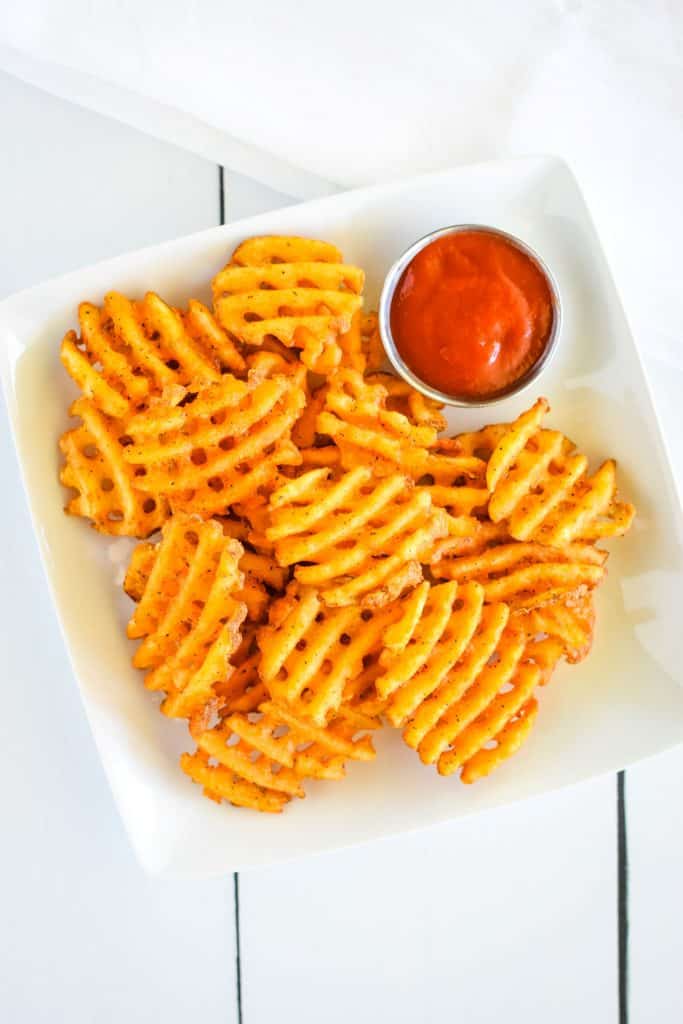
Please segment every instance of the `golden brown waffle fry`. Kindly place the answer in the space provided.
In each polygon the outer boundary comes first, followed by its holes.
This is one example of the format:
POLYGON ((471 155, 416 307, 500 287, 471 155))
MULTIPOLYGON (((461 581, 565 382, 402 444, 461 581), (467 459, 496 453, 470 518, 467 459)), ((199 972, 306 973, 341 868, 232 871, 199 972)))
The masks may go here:
POLYGON ((302 360, 307 367, 321 373, 331 372, 339 363, 342 355, 338 337, 351 329, 353 315, 361 309, 364 274, 359 268, 341 263, 340 252, 328 244, 302 238, 273 236, 247 240, 235 250, 231 262, 213 280, 214 302, 217 319, 231 336, 248 345, 259 346, 273 337, 286 347, 300 349, 302 360))
POLYGON ((148 670, 144 683, 149 689, 165 691, 167 695, 161 709, 171 717, 190 717, 214 698, 214 687, 228 678, 231 671, 230 658, 240 644, 240 629, 248 609, 235 598, 244 581, 238 567, 243 550, 238 542, 224 535, 221 525, 215 521, 203 522, 191 516, 176 514, 164 524, 161 541, 153 547, 154 561, 150 566, 150 545, 144 545, 134 555, 123 587, 140 601, 128 625, 128 637, 142 640, 132 660, 136 667, 148 670))
POLYGON ((460 778, 463 783, 470 784, 487 775, 516 752, 527 738, 536 718, 539 704, 535 698, 529 698, 519 709, 508 718, 504 726, 494 736, 487 746, 483 746, 475 753, 471 755, 462 767, 460 778))
POLYGON ((365 660, 380 651, 383 630, 388 620, 386 615, 352 606, 341 608, 328 608, 315 590, 295 591, 273 606, 270 625, 261 629, 258 636, 258 644, 262 655, 259 672, 274 699, 295 709, 297 713, 321 726, 352 696, 346 693, 346 687, 362 674, 365 660))
POLYGON ((110 416, 122 419, 147 406, 151 400, 173 385, 219 380, 222 370, 245 371, 245 361, 212 315, 201 303, 191 300, 186 311, 172 309, 156 293, 149 292, 142 301, 132 301, 117 292, 109 292, 101 309, 90 303, 82 303, 79 308, 80 338, 73 330, 67 333, 61 347, 62 362, 85 396, 91 399, 98 409, 110 416))
MULTIPOLYGON (((242 642, 231 658, 232 671, 226 679, 216 684, 214 690, 216 701, 209 711, 218 712, 224 719, 229 713, 238 712, 248 714, 256 711, 261 704, 269 699, 270 695, 267 688, 261 679, 258 669, 261 657, 257 642, 257 627, 247 621, 242 630, 242 642)), ((195 719, 191 724, 193 729, 201 719, 195 719)), ((202 728, 208 728, 208 722, 202 728)))
POLYGON ((326 386, 324 385, 311 392, 307 396, 305 408, 292 429, 292 440, 301 450, 314 446, 317 440, 317 418, 325 403, 326 386))
MULTIPOLYGON (((243 576, 243 584, 235 593, 236 600, 244 603, 247 608, 247 620, 252 623, 265 621, 270 603, 284 592, 289 573, 270 556, 246 547, 239 561, 239 569, 243 576)), ((140 600, 157 555, 157 544, 139 544, 134 550, 125 581, 126 592, 135 602, 140 600)), ((219 519, 225 535, 246 543, 248 531, 245 524, 236 520, 219 519), (237 525, 242 529, 232 529, 237 525)))
POLYGON ((438 565, 441 559, 446 564, 463 556, 476 555, 498 545, 511 540, 505 524, 493 524, 486 518, 481 519, 471 515, 448 516, 448 535, 435 543, 430 564, 438 565))
POLYGON ((514 619, 531 639, 540 641, 548 638, 561 642, 563 655, 569 663, 575 663, 584 659, 590 651, 592 645, 595 623, 595 610, 592 592, 575 595, 567 595, 563 600, 524 612, 515 613, 514 619))
POLYGON ((443 405, 423 395, 402 379, 389 372, 374 372, 366 374, 365 379, 368 385, 381 385, 387 393, 385 404, 387 410, 401 413, 414 424, 427 426, 438 432, 446 429, 447 422, 442 413, 443 405))
POLYGON ((349 711, 356 711, 381 724, 381 719, 386 707, 386 700, 379 696, 376 686, 376 680, 383 670, 379 660, 380 652, 364 657, 363 663, 366 667, 345 686, 342 707, 349 711))
POLYGON ((258 717, 235 712, 213 729, 195 734, 198 750, 195 755, 184 754, 181 759, 181 767, 193 779, 203 785, 205 794, 212 799, 268 812, 279 811, 293 796, 304 797, 302 782, 306 778, 336 780, 344 777, 346 760, 371 760, 376 755, 369 736, 354 738, 360 729, 373 728, 357 716, 341 714, 323 729, 299 718, 288 708, 266 701, 260 707, 258 717))
POLYGON ((325 407, 317 419, 317 432, 332 438, 341 453, 341 461, 344 468, 354 468, 359 465, 372 465, 376 473, 391 473, 410 465, 410 457, 435 444, 438 433, 431 425, 413 423, 404 413, 387 409, 389 394, 381 383, 369 384, 358 371, 344 368, 337 371, 331 379, 326 392, 325 407))
POLYGON ((573 444, 561 433, 541 428, 541 423, 549 408, 548 400, 540 399, 505 430, 489 460, 487 467, 487 484, 490 491, 489 515, 493 522, 508 521, 510 534, 518 540, 533 540, 556 547, 562 547, 577 539, 592 541, 605 537, 621 535, 627 531, 635 514, 634 506, 616 501, 615 461, 605 461, 593 476, 587 476, 588 459, 576 452, 573 444))
POLYGON ((379 330, 377 312, 365 314, 359 311, 354 314, 350 329, 344 334, 339 337, 339 346, 341 350, 340 366, 350 368, 362 373, 366 373, 377 370, 382 366, 385 356, 379 330))
POLYGON ((398 474, 376 480, 369 468, 359 467, 334 479, 329 469, 314 469, 288 482, 272 493, 270 501, 271 524, 265 535, 275 546, 276 557, 281 565, 295 565, 294 574, 301 584, 317 587, 327 605, 344 606, 359 602, 364 607, 376 607, 391 601, 422 578, 421 559, 426 559, 435 540, 447 533, 447 517, 442 510, 432 508, 429 494, 398 474))
MULTIPOLYGON (((334 374, 325 390, 325 405, 316 422, 317 433, 333 440, 345 469, 371 465, 377 475, 401 472, 428 490, 434 504, 457 516, 486 507, 488 495, 485 479, 486 463, 477 456, 464 452, 457 440, 437 438, 444 424, 438 405, 427 400, 390 374, 374 374, 365 378, 354 370, 341 369, 334 374)), ((316 464, 310 447, 304 457, 305 464, 316 464)), ((335 459, 327 457, 324 464, 335 464, 335 459)), ((328 450, 317 448, 316 453, 328 450)))
POLYGON ((408 461, 404 463, 406 470, 419 484, 427 489, 434 505, 445 509, 453 516, 467 516, 485 511, 489 497, 485 479, 486 464, 475 456, 463 454, 456 440, 439 438, 429 450, 413 453, 408 461))
MULTIPOLYGON (((425 580, 403 601, 398 621, 387 630, 384 639, 385 649, 379 658, 384 671, 376 680, 377 693, 388 702, 386 713, 389 720, 395 727, 404 724, 434 692, 467 649, 485 615, 492 615, 484 610, 484 590, 477 582, 460 586, 454 582, 431 586, 425 580)), ((498 615, 507 622, 507 608, 498 615)))
POLYGON ((227 512, 231 505, 254 497, 272 484, 281 465, 298 463, 300 456, 289 440, 290 431, 303 406, 304 394, 300 382, 300 372, 278 374, 260 380, 251 373, 248 381, 240 381, 229 374, 195 393, 188 391, 178 400, 157 404, 129 420, 128 431, 134 442, 124 452, 127 462, 139 472, 139 488, 150 494, 168 497, 175 509, 186 509, 205 515, 227 512))
POLYGON ((449 579, 463 582, 474 580, 483 584, 486 602, 505 601, 511 609, 533 608, 558 599, 569 593, 596 587, 603 581, 605 574, 604 563, 608 554, 588 544, 575 543, 559 549, 536 543, 510 542, 488 547, 479 553, 468 556, 461 553, 449 558, 442 548, 430 566, 432 574, 436 579, 449 579))
POLYGON ((373 311, 362 316, 360 324, 361 350, 365 357, 365 372, 368 373, 379 370, 385 361, 385 354, 379 329, 377 312, 373 311))
POLYGON ((529 638, 519 624, 511 625, 509 608, 503 603, 485 605, 483 587, 475 582, 458 585, 455 581, 430 587, 425 581, 402 603, 402 615, 385 633, 385 649, 379 658, 384 671, 375 681, 378 694, 387 700, 386 714, 392 725, 403 726, 405 743, 417 750, 424 764, 436 764, 440 774, 449 775, 461 769, 461 779, 468 783, 491 770, 518 747, 526 735, 536 709, 532 691, 549 676, 563 652, 563 644, 550 638, 529 638))
POLYGON ((167 502, 158 496, 151 496, 140 489, 135 471, 124 458, 124 446, 131 440, 126 434, 123 421, 116 420, 100 411, 91 399, 79 398, 70 407, 70 414, 81 419, 80 425, 65 432, 59 442, 65 461, 60 473, 60 480, 64 486, 77 492, 68 501, 65 510, 68 514, 88 518, 97 531, 107 534, 145 538, 158 529, 169 513, 167 502))

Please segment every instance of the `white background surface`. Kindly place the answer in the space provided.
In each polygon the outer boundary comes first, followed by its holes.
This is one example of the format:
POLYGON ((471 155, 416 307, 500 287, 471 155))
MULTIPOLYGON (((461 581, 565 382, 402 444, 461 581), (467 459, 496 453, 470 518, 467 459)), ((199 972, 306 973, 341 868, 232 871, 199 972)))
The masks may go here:
MULTIPOLYGON (((0 452, 5 498, 0 507, 0 618, 4 657, 0 758, 3 821, 0 865, 0 1007, 8 1021, 179 1021, 209 1014, 213 1022, 267 1023, 271 1021, 440 1021, 450 1013, 463 1022, 572 1022, 634 1021, 677 1022, 683 1013, 680 970, 682 960, 683 752, 675 750, 626 773, 630 1002, 619 1004, 617 782, 611 777, 454 826, 239 877, 241 1007, 238 999, 234 881, 167 883, 146 879, 132 858, 98 763, 49 604, 4 421, 0 452)), ((219 217, 218 167, 0 75, 0 113, 4 152, 0 168, 0 209, 3 232, 0 295, 92 261, 216 224, 219 217)), ((683 479, 683 429, 680 406, 681 377, 650 360, 649 368, 669 438, 676 438, 678 479, 683 479)), ((227 219, 280 205, 284 198, 225 172, 227 219)), ((636 337, 647 332, 647 322, 633 319, 636 337)), ((617 274, 629 313, 628 286, 617 274)))

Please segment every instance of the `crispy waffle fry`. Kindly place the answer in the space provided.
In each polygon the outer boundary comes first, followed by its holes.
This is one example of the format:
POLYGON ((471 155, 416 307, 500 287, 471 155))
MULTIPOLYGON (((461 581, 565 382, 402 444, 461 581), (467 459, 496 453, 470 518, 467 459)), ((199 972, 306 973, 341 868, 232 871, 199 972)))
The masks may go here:
POLYGON ((385 356, 379 330, 377 312, 364 314, 360 310, 354 314, 350 329, 338 338, 341 351, 340 365, 364 373, 379 370, 383 363, 385 356))
POLYGON ((70 415, 80 418, 81 423, 63 434, 58 442, 65 461, 60 473, 60 480, 64 486, 76 492, 68 501, 65 510, 68 514, 89 519, 96 530, 106 534, 145 538, 158 529, 168 514, 167 502, 158 496, 151 496, 140 489, 135 471, 124 459, 124 446, 130 441, 125 432, 124 423, 101 412, 91 399, 79 398, 70 406, 70 415))
POLYGON ((559 549, 536 543, 511 542, 488 547, 479 553, 467 556, 461 553, 449 558, 442 549, 430 566, 432 574, 436 579, 449 579, 463 582, 474 580, 483 584, 486 602, 504 601, 513 609, 536 607, 558 599, 569 593, 593 588, 603 581, 605 574, 604 563, 608 554, 588 544, 575 543, 559 549))
POLYGON ((267 339, 274 338, 286 347, 300 349, 302 362, 310 369, 326 374, 339 364, 342 354, 338 337, 351 329, 353 317, 361 308, 364 274, 359 268, 342 263, 339 251, 325 243, 301 238, 272 236, 247 240, 235 250, 231 262, 214 278, 213 287, 216 316, 229 335, 248 345, 261 346, 267 339))
POLYGON ((615 461, 605 461, 593 476, 587 476, 588 459, 575 451, 574 445, 559 432, 541 428, 541 423, 550 406, 545 399, 540 399, 505 430, 489 460, 487 467, 487 484, 490 490, 489 515, 494 522, 508 521, 510 534, 518 540, 533 540, 556 547, 562 547, 577 539, 592 541, 600 538, 621 535, 627 531, 635 514, 634 506, 616 501, 615 461))
POLYGON ((448 535, 435 543, 430 563, 436 566, 442 559, 445 564, 462 556, 476 555, 511 539, 505 524, 493 524, 486 518, 480 518, 470 515, 448 516, 448 535))
POLYGON ((414 424, 427 426, 438 432, 445 430, 448 424, 442 413, 443 405, 423 395, 402 379, 389 372, 373 372, 366 374, 365 380, 368 385, 381 385, 386 391, 385 405, 388 410, 401 413, 414 424))
POLYGON ((61 345, 61 361, 83 393, 99 410, 120 420, 143 408, 170 386, 218 380, 223 369, 241 373, 245 368, 243 358, 209 311, 199 302, 191 300, 185 312, 171 308, 155 293, 149 292, 142 301, 135 302, 116 292, 109 292, 101 309, 90 303, 82 303, 79 308, 80 338, 73 330, 67 333, 61 345))
POLYGON ((144 545, 134 553, 124 587, 129 594, 139 597, 137 607, 128 625, 128 637, 142 640, 132 660, 136 667, 147 670, 145 684, 149 689, 167 692, 161 709, 170 717, 190 717, 213 699, 215 685, 227 679, 231 671, 230 658, 240 644, 240 631, 247 609, 235 596, 244 582, 238 567, 243 550, 238 542, 224 535, 221 525, 215 521, 203 522, 191 516, 176 514, 163 526, 161 542, 153 547, 154 561, 150 566, 150 545, 144 545))
POLYGON ((368 468, 359 467, 334 480, 329 469, 314 469, 290 481, 272 493, 270 501, 271 524, 265 535, 275 546, 276 556, 281 565, 295 565, 294 574, 301 584, 318 587, 327 605, 344 606, 359 602, 363 607, 379 606, 393 600, 422 578, 421 559, 426 558, 435 540, 447 533, 447 519, 442 510, 433 509, 428 492, 412 486, 410 480, 398 474, 376 480, 368 468))
POLYGON ((463 764, 460 778, 462 782, 470 784, 487 775, 517 751, 527 738, 536 718, 539 704, 535 698, 529 698, 519 709, 508 718, 505 724, 487 745, 482 746, 463 764))
POLYGON ((259 672, 274 699, 293 708, 299 714, 321 726, 351 697, 345 688, 362 674, 366 659, 379 652, 388 616, 351 606, 342 608, 328 608, 315 590, 296 590, 272 608, 271 624, 261 629, 258 636, 258 644, 262 654, 259 672))
POLYGON ((231 659, 232 672, 214 686, 215 702, 208 706, 208 716, 202 712, 191 720, 191 730, 199 729, 203 731, 208 728, 214 713, 219 713, 222 718, 234 712, 245 713, 255 712, 262 703, 268 700, 270 696, 267 688, 261 679, 258 669, 261 657, 257 642, 257 627, 250 623, 248 617, 242 630, 242 641, 231 659))
POLYGON ((336 780, 344 777, 346 760, 372 760, 376 754, 366 730, 374 726, 356 714, 342 713, 323 729, 298 717, 289 709, 266 700, 260 707, 258 714, 233 713, 215 728, 196 734, 197 753, 182 755, 181 766, 188 775, 203 786, 205 795, 219 802, 225 800, 236 805, 268 812, 279 812, 293 796, 301 797, 305 795, 302 783, 306 778, 336 780), (355 738, 360 729, 366 732, 359 738, 355 738))
MULTIPOLYGON (((476 455, 464 452, 458 440, 437 438, 438 432, 445 424, 437 406, 389 374, 373 374, 365 378, 357 371, 342 369, 334 374, 325 390, 325 405, 316 422, 317 433, 331 439, 338 450, 342 466, 347 469, 371 465, 376 475, 387 475, 400 471, 428 490, 434 504, 457 516, 486 506, 488 495, 485 479, 486 463, 476 455)), ((311 449, 307 449, 308 461, 312 465, 311 449)))
POLYGON ((378 694, 387 700, 386 714, 392 725, 403 726, 405 743, 417 750, 424 764, 436 764, 440 774, 449 775, 461 769, 461 779, 467 783, 488 772, 517 749, 527 733, 536 710, 532 691, 548 678, 563 652, 563 643, 549 637, 530 637, 516 620, 511 620, 508 606, 503 603, 484 605, 484 588, 476 582, 458 584, 454 581, 430 587, 425 581, 402 604, 402 616, 385 631, 385 650, 379 658, 384 671, 374 680, 378 694))
POLYGON ((489 495, 485 480, 485 464, 475 456, 463 454, 458 443, 450 439, 439 438, 429 450, 413 453, 405 468, 417 482, 428 490, 434 505, 445 509, 453 516, 468 516, 486 509, 489 495))
MULTIPOLYGON (((271 556, 247 548, 243 546, 243 552, 239 560, 239 569, 243 577, 243 582, 240 588, 235 591, 235 600, 245 603, 247 610, 247 620, 252 623, 264 622, 271 601, 283 592, 288 578, 288 571, 279 566, 271 556)), ((129 596, 136 602, 140 600, 157 555, 157 543, 139 544, 133 553, 125 581, 125 589, 129 596)), ((231 530, 225 523, 233 524, 237 521, 220 519, 224 534, 238 540, 245 540, 249 529, 231 530)))
MULTIPOLYGON (((503 623, 507 621, 507 607, 497 605, 493 612, 484 610, 484 590, 478 583, 471 583, 459 587, 456 581, 432 586, 425 580, 402 603, 400 619, 385 633, 385 649, 379 659, 384 671, 376 680, 377 694, 388 701, 386 713, 391 724, 401 727, 438 688, 449 671, 454 667, 470 644, 484 616, 495 616, 496 610, 503 623)), ((492 650, 483 657, 483 665, 492 650)), ((477 669, 480 662, 473 663, 477 669)))
POLYGON ((524 612, 515 613, 514 619, 531 639, 541 641, 547 638, 561 642, 563 655, 569 663, 575 663, 584 659, 590 651, 592 645, 595 623, 595 610, 592 592, 577 595, 569 594, 563 600, 524 612))
POLYGON ((206 515, 226 512, 231 505, 254 497, 272 484, 281 465, 298 463, 300 456, 289 440, 290 431, 303 406, 304 397, 299 370, 287 375, 280 373, 261 379, 251 373, 246 382, 229 375, 197 392, 186 392, 182 398, 156 405, 129 420, 128 431, 134 443, 125 449, 125 459, 139 474, 139 487, 147 493, 168 497, 176 509, 187 509, 206 515))
POLYGON ((404 413, 387 409, 388 393, 381 383, 369 384, 358 371, 343 368, 337 371, 329 383, 326 394, 325 407, 316 420, 319 434, 330 436, 340 450, 342 465, 347 468, 371 464, 377 473, 391 473, 404 466, 410 454, 434 445, 437 438, 437 431, 433 426, 413 423, 404 413))

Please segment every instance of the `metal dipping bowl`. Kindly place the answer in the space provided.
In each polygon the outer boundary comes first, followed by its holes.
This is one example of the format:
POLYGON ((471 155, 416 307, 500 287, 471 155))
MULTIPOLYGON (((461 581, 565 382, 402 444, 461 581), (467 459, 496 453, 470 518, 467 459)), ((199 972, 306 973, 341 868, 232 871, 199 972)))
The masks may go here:
POLYGON ((562 308, 558 286, 549 268, 537 253, 518 237, 493 227, 475 224, 462 224, 439 229, 426 235, 411 245, 391 267, 385 279, 378 309, 379 329, 386 354, 393 367, 400 376, 424 395, 446 405, 461 407, 482 407, 494 404, 522 392, 535 382, 549 364, 558 346, 562 322, 562 308), (391 306, 397 286, 404 272, 415 256, 432 242, 444 236, 471 231, 490 234, 504 239, 528 257, 542 273, 548 285, 551 297, 553 320, 546 346, 538 359, 525 374, 503 391, 488 397, 470 399, 456 396, 440 391, 420 379, 404 361, 396 346, 391 329, 391 306))

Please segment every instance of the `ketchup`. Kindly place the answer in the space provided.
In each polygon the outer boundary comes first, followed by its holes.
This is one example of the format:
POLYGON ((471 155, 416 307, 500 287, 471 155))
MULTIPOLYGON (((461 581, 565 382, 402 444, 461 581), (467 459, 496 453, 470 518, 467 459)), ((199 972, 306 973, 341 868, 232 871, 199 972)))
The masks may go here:
POLYGON ((399 280, 391 303, 390 319, 393 338, 402 359, 422 381, 453 397, 471 399, 489 398, 506 391, 538 361, 548 342, 553 322, 552 296, 546 277, 534 261, 510 241, 494 233, 474 229, 442 236, 429 244, 412 259, 399 280))

